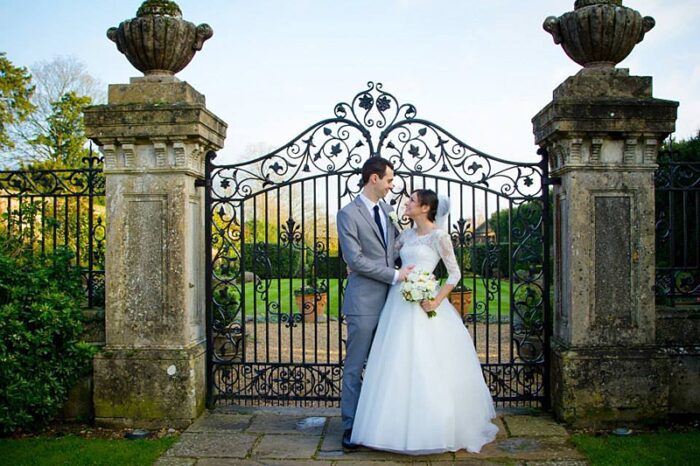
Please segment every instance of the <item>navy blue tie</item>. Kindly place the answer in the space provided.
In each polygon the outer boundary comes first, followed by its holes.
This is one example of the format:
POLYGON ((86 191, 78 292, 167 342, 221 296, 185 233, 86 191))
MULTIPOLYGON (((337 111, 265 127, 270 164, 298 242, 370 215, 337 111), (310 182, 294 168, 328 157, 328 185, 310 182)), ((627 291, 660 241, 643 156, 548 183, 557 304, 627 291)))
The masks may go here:
POLYGON ((385 236, 380 217, 379 210, 379 206, 375 205, 373 209, 374 211, 374 218, 375 222, 378 226, 382 241, 383 246, 386 248, 385 236))

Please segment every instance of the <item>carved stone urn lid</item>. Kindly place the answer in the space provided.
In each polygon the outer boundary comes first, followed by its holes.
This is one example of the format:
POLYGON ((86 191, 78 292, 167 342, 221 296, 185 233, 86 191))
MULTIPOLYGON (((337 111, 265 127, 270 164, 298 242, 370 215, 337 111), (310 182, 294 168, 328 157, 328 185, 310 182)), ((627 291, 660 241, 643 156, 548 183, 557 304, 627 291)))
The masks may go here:
POLYGON ((606 4, 620 6, 622 5, 622 0, 576 0, 575 2, 574 9, 576 10, 583 7, 600 4, 606 4))
POLYGON ((180 18, 182 17, 182 12, 178 5, 174 1, 168 0, 147 0, 138 8, 136 15, 137 17, 141 17, 149 15, 159 15, 170 16, 180 18))
POLYGON ((145 0, 136 13, 136 17, 122 22, 118 27, 108 28, 107 37, 117 44, 118 50, 124 54, 133 66, 148 76, 171 76, 185 68, 192 59, 195 53, 202 49, 203 43, 213 35, 213 29, 207 24, 196 25, 182 19, 182 12, 177 4, 171 0, 145 0))

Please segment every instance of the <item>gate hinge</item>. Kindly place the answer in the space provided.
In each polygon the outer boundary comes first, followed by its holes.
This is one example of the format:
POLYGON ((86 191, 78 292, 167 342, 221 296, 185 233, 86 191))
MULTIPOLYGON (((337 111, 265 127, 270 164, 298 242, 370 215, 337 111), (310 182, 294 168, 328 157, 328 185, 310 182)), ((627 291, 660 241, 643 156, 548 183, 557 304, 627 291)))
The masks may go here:
POLYGON ((548 177, 544 179, 544 184, 547 185, 561 185, 561 177, 548 177))
POLYGON ((207 188, 211 187, 211 182, 209 179, 205 179, 203 178, 201 179, 195 179, 195 182, 194 180, 195 187, 207 187, 207 188))

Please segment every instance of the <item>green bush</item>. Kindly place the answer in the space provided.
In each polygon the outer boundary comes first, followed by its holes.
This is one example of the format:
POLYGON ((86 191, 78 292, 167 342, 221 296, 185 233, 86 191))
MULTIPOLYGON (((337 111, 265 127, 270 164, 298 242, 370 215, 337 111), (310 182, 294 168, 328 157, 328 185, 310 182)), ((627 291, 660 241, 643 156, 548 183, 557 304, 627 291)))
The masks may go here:
POLYGON ((84 298, 78 270, 71 264, 74 254, 63 248, 45 255, 35 255, 17 239, 10 239, 0 236, 0 434, 39 429, 51 420, 66 398, 69 390, 78 378, 90 370, 94 347, 79 341, 82 332, 81 315, 81 303, 84 298))
POLYGON ((300 276, 301 272, 301 251, 284 244, 270 243, 258 242, 260 243, 246 243, 244 246, 244 257, 245 271, 252 272, 261 278, 266 279, 287 278, 300 276))

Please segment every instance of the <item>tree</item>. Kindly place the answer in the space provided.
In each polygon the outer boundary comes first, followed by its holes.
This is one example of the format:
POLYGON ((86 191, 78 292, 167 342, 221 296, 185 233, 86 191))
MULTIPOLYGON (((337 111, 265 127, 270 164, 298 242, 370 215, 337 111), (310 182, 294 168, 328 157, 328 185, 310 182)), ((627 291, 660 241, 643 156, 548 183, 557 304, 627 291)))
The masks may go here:
MULTIPOLYGON (((50 61, 39 62, 31 67, 33 80, 36 86, 36 90, 31 99, 34 109, 23 122, 12 125, 11 137, 16 144, 15 149, 5 156, 11 161, 25 165, 59 167, 57 166, 72 167, 69 163, 81 162, 83 155, 81 144, 65 144, 72 136, 68 134, 58 134, 62 129, 71 131, 83 123, 66 124, 70 121, 78 122, 77 114, 82 114, 83 108, 91 103, 102 103, 105 99, 102 83, 87 72, 85 65, 73 57, 57 57, 50 61), (65 153, 69 149, 76 149, 75 153, 65 153), (57 141, 62 141, 58 146, 57 141)), ((88 144, 82 132, 74 140, 81 140, 83 145, 88 144)))
POLYGON ((26 120, 27 118, 35 108, 31 101, 35 88, 31 83, 31 76, 25 67, 16 67, 7 59, 6 55, 3 51, 0 55, 0 149, 13 149, 15 145, 8 131, 8 126, 16 124, 26 120))
POLYGON ((29 141, 31 145, 50 152, 50 158, 42 162, 34 163, 35 167, 39 165, 46 168, 79 167, 84 165, 83 158, 89 155, 86 145, 86 139, 84 130, 83 109, 92 102, 89 96, 79 96, 74 91, 70 91, 61 97, 59 101, 51 103, 52 112, 47 119, 48 126, 44 133, 38 135, 33 139, 29 141))

